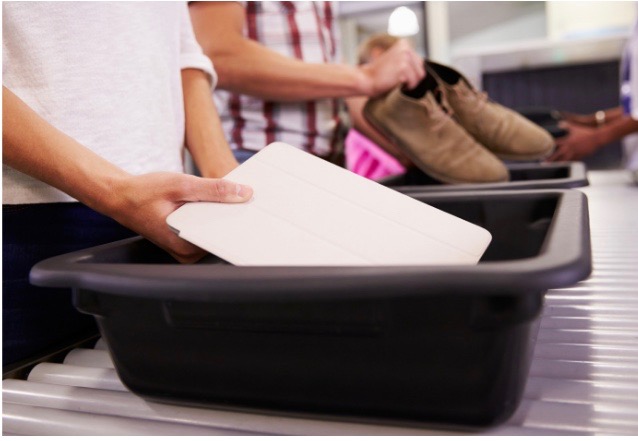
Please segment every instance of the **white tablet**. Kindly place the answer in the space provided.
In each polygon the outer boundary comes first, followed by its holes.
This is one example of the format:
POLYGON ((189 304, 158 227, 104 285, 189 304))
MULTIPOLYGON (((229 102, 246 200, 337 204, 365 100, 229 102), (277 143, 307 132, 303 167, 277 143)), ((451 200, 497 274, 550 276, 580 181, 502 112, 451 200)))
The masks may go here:
POLYGON ((233 204, 206 202, 187 203, 168 216, 167 223, 182 238, 235 265, 268 266, 347 266, 370 265, 451 265, 476 264, 491 241, 491 234, 486 230, 284 143, 272 143, 230 173, 224 178, 253 187, 254 197, 246 203, 233 204))

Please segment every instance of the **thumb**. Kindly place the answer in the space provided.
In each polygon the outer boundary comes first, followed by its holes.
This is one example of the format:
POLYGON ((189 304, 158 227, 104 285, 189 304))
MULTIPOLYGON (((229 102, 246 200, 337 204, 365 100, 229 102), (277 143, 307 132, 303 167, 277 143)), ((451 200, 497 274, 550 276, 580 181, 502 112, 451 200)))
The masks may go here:
POLYGON ((233 203, 247 202, 252 197, 253 191, 251 186, 243 185, 224 179, 200 178, 192 176, 193 180, 189 186, 189 193, 184 195, 184 201, 191 201, 216 202, 233 203))

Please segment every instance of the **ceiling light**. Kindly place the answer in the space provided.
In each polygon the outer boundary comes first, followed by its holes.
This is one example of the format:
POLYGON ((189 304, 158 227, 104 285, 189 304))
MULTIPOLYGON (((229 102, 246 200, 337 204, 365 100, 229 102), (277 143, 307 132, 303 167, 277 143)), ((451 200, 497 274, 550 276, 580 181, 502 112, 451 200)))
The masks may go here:
POLYGON ((416 14, 410 9, 404 6, 402 6, 395 9, 390 16, 388 22, 388 34, 399 37, 405 37, 417 34, 419 31, 419 26, 416 14))

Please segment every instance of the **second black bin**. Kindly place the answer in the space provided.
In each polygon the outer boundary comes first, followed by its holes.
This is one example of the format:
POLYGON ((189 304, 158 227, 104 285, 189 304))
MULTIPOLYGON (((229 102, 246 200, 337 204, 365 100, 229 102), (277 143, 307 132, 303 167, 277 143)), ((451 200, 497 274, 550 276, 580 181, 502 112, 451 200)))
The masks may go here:
POLYGON ((404 193, 437 192, 445 192, 499 190, 512 190, 558 188, 573 188, 586 186, 589 184, 586 173, 586 165, 581 162, 569 162, 542 164, 529 162, 531 163, 513 163, 507 164, 510 175, 510 181, 506 182, 475 184, 458 184, 450 185, 439 182, 417 169, 411 169, 404 174, 385 178, 379 181, 382 184, 404 193))
POLYGON ((482 426, 497 423, 509 417, 520 401, 528 372, 538 322, 546 289, 570 285, 588 276, 591 268, 587 206, 584 194, 572 190, 465 193, 414 196, 418 199, 490 230, 494 239, 480 263, 475 266, 378 267, 234 267, 212 257, 197 265, 179 265, 149 242, 136 238, 53 258, 35 265, 30 280, 40 286, 72 286, 76 308, 95 316, 122 382, 134 392, 151 400, 203 405, 227 405, 416 420, 447 425, 482 426))

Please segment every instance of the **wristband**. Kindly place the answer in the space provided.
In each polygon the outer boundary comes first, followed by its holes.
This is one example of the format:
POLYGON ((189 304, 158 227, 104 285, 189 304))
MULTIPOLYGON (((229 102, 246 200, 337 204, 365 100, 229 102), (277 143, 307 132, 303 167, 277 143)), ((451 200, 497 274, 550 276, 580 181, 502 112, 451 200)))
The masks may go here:
POLYGON ((601 125, 605 124, 606 119, 606 115, 604 111, 602 110, 598 110, 600 111, 595 112, 594 117, 595 115, 595 119, 597 126, 601 126, 601 125))

